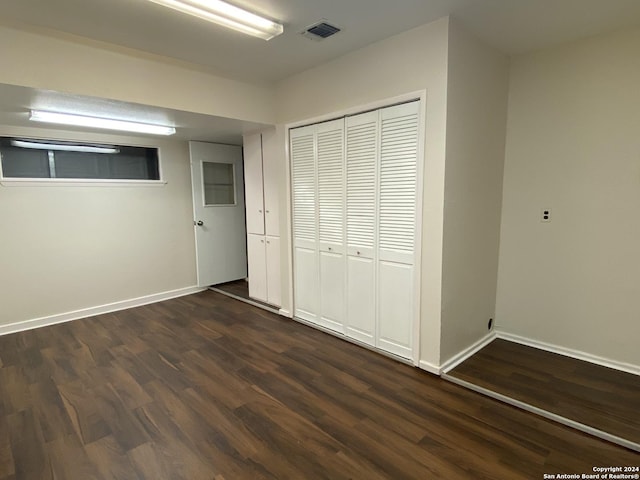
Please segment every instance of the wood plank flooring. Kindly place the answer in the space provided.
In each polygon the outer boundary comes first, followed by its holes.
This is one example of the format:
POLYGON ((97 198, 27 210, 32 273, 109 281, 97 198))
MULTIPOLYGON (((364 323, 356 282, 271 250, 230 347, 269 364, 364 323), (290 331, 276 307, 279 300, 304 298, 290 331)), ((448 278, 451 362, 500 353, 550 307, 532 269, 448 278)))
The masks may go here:
POLYGON ((0 480, 78 480, 129 479, 133 480, 342 479, 539 479, 546 473, 590 474, 594 466, 640 465, 638 454, 511 407, 329 335, 208 290, 201 293, 156 304, 54 326, 0 337, 0 480))
POLYGON ((211 288, 222 293, 229 294, 232 296, 242 300, 247 300, 277 312, 278 307, 270 304, 250 297, 249 294, 249 286, 247 281, 243 279, 212 286, 211 288))
POLYGON ((635 443, 640 445, 640 377, 638 376, 500 339, 496 339, 447 374, 452 377, 514 399, 635 443))

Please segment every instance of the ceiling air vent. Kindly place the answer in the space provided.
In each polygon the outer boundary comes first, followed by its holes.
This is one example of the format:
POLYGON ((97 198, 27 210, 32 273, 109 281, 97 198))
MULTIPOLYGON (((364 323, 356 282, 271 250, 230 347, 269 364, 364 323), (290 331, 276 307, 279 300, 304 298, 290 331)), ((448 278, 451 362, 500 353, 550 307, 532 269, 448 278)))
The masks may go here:
POLYGON ((317 41, 323 40, 341 31, 341 29, 324 21, 321 21, 310 26, 300 33, 307 38, 317 41))

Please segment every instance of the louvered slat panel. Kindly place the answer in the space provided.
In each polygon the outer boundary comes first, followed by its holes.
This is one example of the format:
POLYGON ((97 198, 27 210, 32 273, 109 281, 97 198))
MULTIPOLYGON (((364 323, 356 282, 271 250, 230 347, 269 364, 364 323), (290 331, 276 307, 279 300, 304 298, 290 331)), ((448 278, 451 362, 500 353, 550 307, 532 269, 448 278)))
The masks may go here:
POLYGON ((316 198, 315 175, 314 146, 314 138, 312 133, 291 138, 292 173, 293 193, 293 229, 295 238, 312 241, 316 241, 316 198))
POLYGON ((319 241, 324 242, 342 244, 344 235, 343 229, 344 217, 343 182, 343 121, 338 121, 335 129, 317 132, 318 171, 319 241))
POLYGON ((362 121, 358 121, 357 117, 352 118, 352 124, 347 123, 346 140, 347 230, 347 242, 349 246, 374 248, 376 188, 375 178, 377 158, 377 136, 378 126, 377 115, 365 114, 360 116, 362 121))
POLYGON ((382 115, 381 125, 379 215, 379 229, 378 234, 379 248, 410 254, 414 252, 414 241, 416 220, 417 158, 418 136, 418 116, 416 107, 415 113, 402 109, 397 116, 388 116, 382 115))

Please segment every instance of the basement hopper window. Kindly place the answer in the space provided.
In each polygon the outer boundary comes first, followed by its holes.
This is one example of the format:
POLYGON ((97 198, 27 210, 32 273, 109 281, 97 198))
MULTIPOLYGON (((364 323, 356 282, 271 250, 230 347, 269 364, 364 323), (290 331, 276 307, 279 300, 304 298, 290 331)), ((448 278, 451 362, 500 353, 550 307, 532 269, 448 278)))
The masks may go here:
POLYGON ((0 137, 1 179, 6 180, 37 180, 52 179, 72 181, 82 180, 89 181, 160 181, 160 171, 158 149, 154 148, 47 140, 0 137))

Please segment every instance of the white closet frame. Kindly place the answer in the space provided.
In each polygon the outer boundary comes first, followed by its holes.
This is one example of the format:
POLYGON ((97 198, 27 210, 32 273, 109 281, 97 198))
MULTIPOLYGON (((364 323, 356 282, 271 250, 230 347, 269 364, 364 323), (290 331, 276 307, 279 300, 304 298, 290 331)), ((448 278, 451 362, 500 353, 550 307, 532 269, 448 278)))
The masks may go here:
POLYGON ((413 343, 411 363, 415 366, 419 366, 420 356, 420 350, 422 279, 422 246, 423 200, 425 157, 425 132, 428 107, 426 90, 420 90, 380 100, 296 122, 285 124, 286 141, 285 146, 286 163, 287 213, 287 238, 289 246, 287 250, 288 260, 288 279, 290 304, 289 309, 281 309, 280 313, 293 319, 310 325, 333 335, 373 350, 381 354, 390 356, 401 361, 406 361, 401 358, 374 348, 345 335, 293 316, 295 310, 294 283, 294 259, 292 179, 292 168, 289 147, 290 130, 296 128, 337 119, 416 100, 420 100, 418 136, 418 152, 416 206, 415 255, 414 284, 417 293, 414 297, 413 309, 414 313, 412 339, 413 343))

